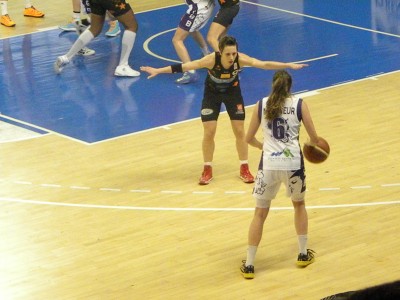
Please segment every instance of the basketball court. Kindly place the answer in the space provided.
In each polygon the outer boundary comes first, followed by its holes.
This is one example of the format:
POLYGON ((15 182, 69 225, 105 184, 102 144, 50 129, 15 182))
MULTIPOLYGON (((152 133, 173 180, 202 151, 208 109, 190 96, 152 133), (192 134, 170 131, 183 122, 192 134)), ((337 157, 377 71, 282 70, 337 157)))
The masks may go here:
MULTIPOLYGON (((241 9, 229 33, 237 38, 240 52, 264 60, 308 63, 309 67, 291 73, 294 81, 293 92, 301 95, 309 105, 318 134, 327 139, 332 147, 328 161, 317 165, 307 164, 307 203, 309 218, 309 247, 317 252, 316 262, 305 269, 296 269, 297 245, 290 200, 281 191, 273 202, 255 264, 255 280, 245 281, 238 269, 246 254, 248 228, 253 211, 252 185, 246 185, 239 179, 234 137, 226 114, 221 114, 218 124, 214 162, 214 180, 206 187, 197 184, 202 168, 201 142, 203 130, 199 116, 206 70, 201 70, 197 83, 181 86, 175 84, 178 74, 163 74, 149 80, 144 72, 139 78, 117 78, 112 75, 119 58, 121 37, 106 38, 103 33, 88 46, 97 52, 93 57, 78 57, 58 75, 54 75, 53 64, 57 56, 64 54, 76 39, 76 33, 62 33, 57 27, 70 19, 71 3, 34 3, 47 14, 44 19, 24 19, 16 3, 9 2, 9 11, 18 25, 14 28, 0 27, 0 238, 0 299, 320 299, 329 295, 399 279, 400 244, 398 240, 400 205, 399 125, 400 69, 400 1, 325 1, 247 0, 241 2, 241 9)), ((171 40, 180 18, 186 8, 180 1, 167 1, 161 6, 157 1, 130 1, 139 23, 139 31, 129 63, 136 69, 147 65, 157 67, 166 66, 178 61, 171 40)), ((273 72, 245 67, 240 76, 248 123, 255 103, 269 93, 273 72)), ((260 155, 257 149, 249 148, 251 172, 256 173, 260 155)), ((201 52, 189 38, 187 44, 192 59, 201 57, 201 52)), ((301 142, 305 141, 306 133, 302 131, 301 142)))

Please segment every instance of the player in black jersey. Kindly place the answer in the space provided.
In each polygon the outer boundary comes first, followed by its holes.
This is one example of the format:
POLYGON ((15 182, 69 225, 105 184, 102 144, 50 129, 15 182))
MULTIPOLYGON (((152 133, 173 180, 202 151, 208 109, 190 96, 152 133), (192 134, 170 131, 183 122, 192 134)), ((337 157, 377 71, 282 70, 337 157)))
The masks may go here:
POLYGON ((233 22, 233 20, 238 14, 240 9, 239 0, 218 0, 220 7, 211 24, 207 36, 207 41, 215 51, 219 51, 219 40, 226 35, 229 28, 233 22))
POLYGON ((67 53, 57 58, 54 64, 54 70, 57 74, 61 73, 64 67, 69 64, 72 59, 79 51, 93 40, 97 36, 101 33, 105 20, 107 10, 123 25, 125 29, 122 35, 121 44, 121 53, 119 63, 114 72, 114 76, 132 77, 136 77, 140 76, 140 72, 132 69, 128 64, 128 60, 134 45, 138 28, 138 24, 135 16, 130 4, 125 1, 127 0, 85 0, 89 2, 91 13, 91 25, 84 31, 80 35, 67 53))
POLYGON ((199 185, 207 185, 212 179, 212 164, 215 145, 214 139, 217 126, 217 121, 220 111, 223 102, 231 120, 231 124, 236 140, 236 147, 241 165, 239 175, 243 182, 248 183, 254 182, 254 178, 248 168, 248 146, 245 140, 245 132, 244 128, 245 110, 243 98, 241 92, 238 72, 241 67, 248 66, 263 69, 281 69, 288 68, 296 70, 308 66, 304 64, 287 63, 271 61, 262 61, 239 52, 236 39, 229 36, 224 36, 219 43, 219 52, 215 52, 197 60, 182 64, 177 64, 161 68, 154 68, 147 66, 141 67, 141 70, 148 73, 150 78, 162 73, 181 73, 186 71, 204 68, 208 69, 208 74, 205 83, 204 96, 202 102, 201 116, 203 124, 204 132, 202 145, 204 164, 204 169, 199 181, 199 185))

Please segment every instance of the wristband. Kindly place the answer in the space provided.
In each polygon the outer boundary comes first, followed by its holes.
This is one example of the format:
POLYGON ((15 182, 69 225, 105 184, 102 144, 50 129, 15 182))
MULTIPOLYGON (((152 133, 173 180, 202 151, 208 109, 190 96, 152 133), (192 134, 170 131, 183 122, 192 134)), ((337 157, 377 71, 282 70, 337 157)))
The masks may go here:
POLYGON ((172 71, 172 73, 183 73, 182 64, 175 64, 170 66, 172 71))

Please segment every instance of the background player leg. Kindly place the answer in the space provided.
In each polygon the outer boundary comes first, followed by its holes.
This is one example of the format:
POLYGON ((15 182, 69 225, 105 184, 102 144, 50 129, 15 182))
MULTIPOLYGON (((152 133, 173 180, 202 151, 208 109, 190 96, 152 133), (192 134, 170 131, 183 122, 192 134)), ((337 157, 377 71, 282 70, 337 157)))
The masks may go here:
POLYGON ((8 13, 8 2, 7 0, 5 1, 0 1, 1 14, 0 21, 1 24, 7 27, 14 27, 16 24, 11 18, 8 13))
POLYGON ((205 56, 209 54, 210 53, 207 42, 206 41, 200 31, 195 31, 190 33, 191 36, 198 45, 200 48, 202 52, 203 56, 205 56))
POLYGON ((107 15, 106 20, 108 20, 109 27, 105 35, 109 37, 113 37, 118 36, 121 32, 119 24, 119 21, 115 19, 109 11, 107 11, 107 15))
POLYGON ((54 69, 57 74, 61 72, 62 70, 71 60, 77 53, 94 39, 94 37, 98 36, 102 30, 105 18, 105 15, 100 15, 92 14, 91 18, 92 22, 90 27, 81 34, 66 54, 62 56, 59 56, 54 64, 54 69))
POLYGON ((86 11, 84 6, 80 0, 72 0, 72 6, 73 10, 72 14, 72 18, 71 22, 64 25, 59 26, 60 29, 64 31, 68 31, 75 32, 77 24, 80 23, 83 25, 88 26, 90 25, 86 11), (81 18, 81 14, 82 12, 82 16, 81 18))
POLYGON ((124 76, 135 77, 140 75, 140 72, 134 70, 129 66, 128 61, 135 42, 136 37, 136 33, 138 29, 138 24, 136 20, 135 16, 132 10, 131 10, 122 15, 117 17, 117 20, 124 26, 125 30, 122 39, 121 54, 119 64, 116 69, 114 73, 117 76, 124 76))
POLYGON ((242 180, 242 181, 246 183, 250 183, 254 182, 254 177, 251 173, 249 169, 248 162, 248 145, 245 139, 244 121, 240 120, 231 120, 231 124, 234 134, 236 138, 236 147, 238 154, 240 162, 240 172, 239 176, 242 180))
MULTIPOLYGON (((191 59, 186 47, 185 48, 184 42, 189 35, 189 31, 184 30, 179 27, 178 27, 176 31, 172 40, 173 45, 178 56, 182 63, 186 63, 191 61, 191 59)), ((185 72, 182 77, 176 80, 176 83, 185 84, 195 81, 195 72, 196 71, 192 70, 191 71, 185 72)))
POLYGON ((214 51, 218 52, 219 50, 219 40, 224 36, 225 36, 228 30, 228 28, 223 26, 223 25, 213 22, 212 22, 210 26, 210 28, 207 35, 207 41, 213 49, 214 51))

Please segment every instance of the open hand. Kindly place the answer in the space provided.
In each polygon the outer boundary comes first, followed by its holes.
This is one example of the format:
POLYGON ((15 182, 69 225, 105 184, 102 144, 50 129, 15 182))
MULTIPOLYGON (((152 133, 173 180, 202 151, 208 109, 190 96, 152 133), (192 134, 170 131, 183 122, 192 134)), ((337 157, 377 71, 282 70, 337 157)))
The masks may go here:
POLYGON ((307 64, 301 64, 291 63, 290 66, 290 68, 296 70, 300 69, 304 67, 306 67, 309 65, 307 64))
POLYGON ((157 75, 158 75, 157 69, 158 71, 158 69, 147 66, 143 66, 139 68, 141 69, 140 70, 149 73, 147 74, 151 75, 146 78, 150 79, 156 76, 157 75))

